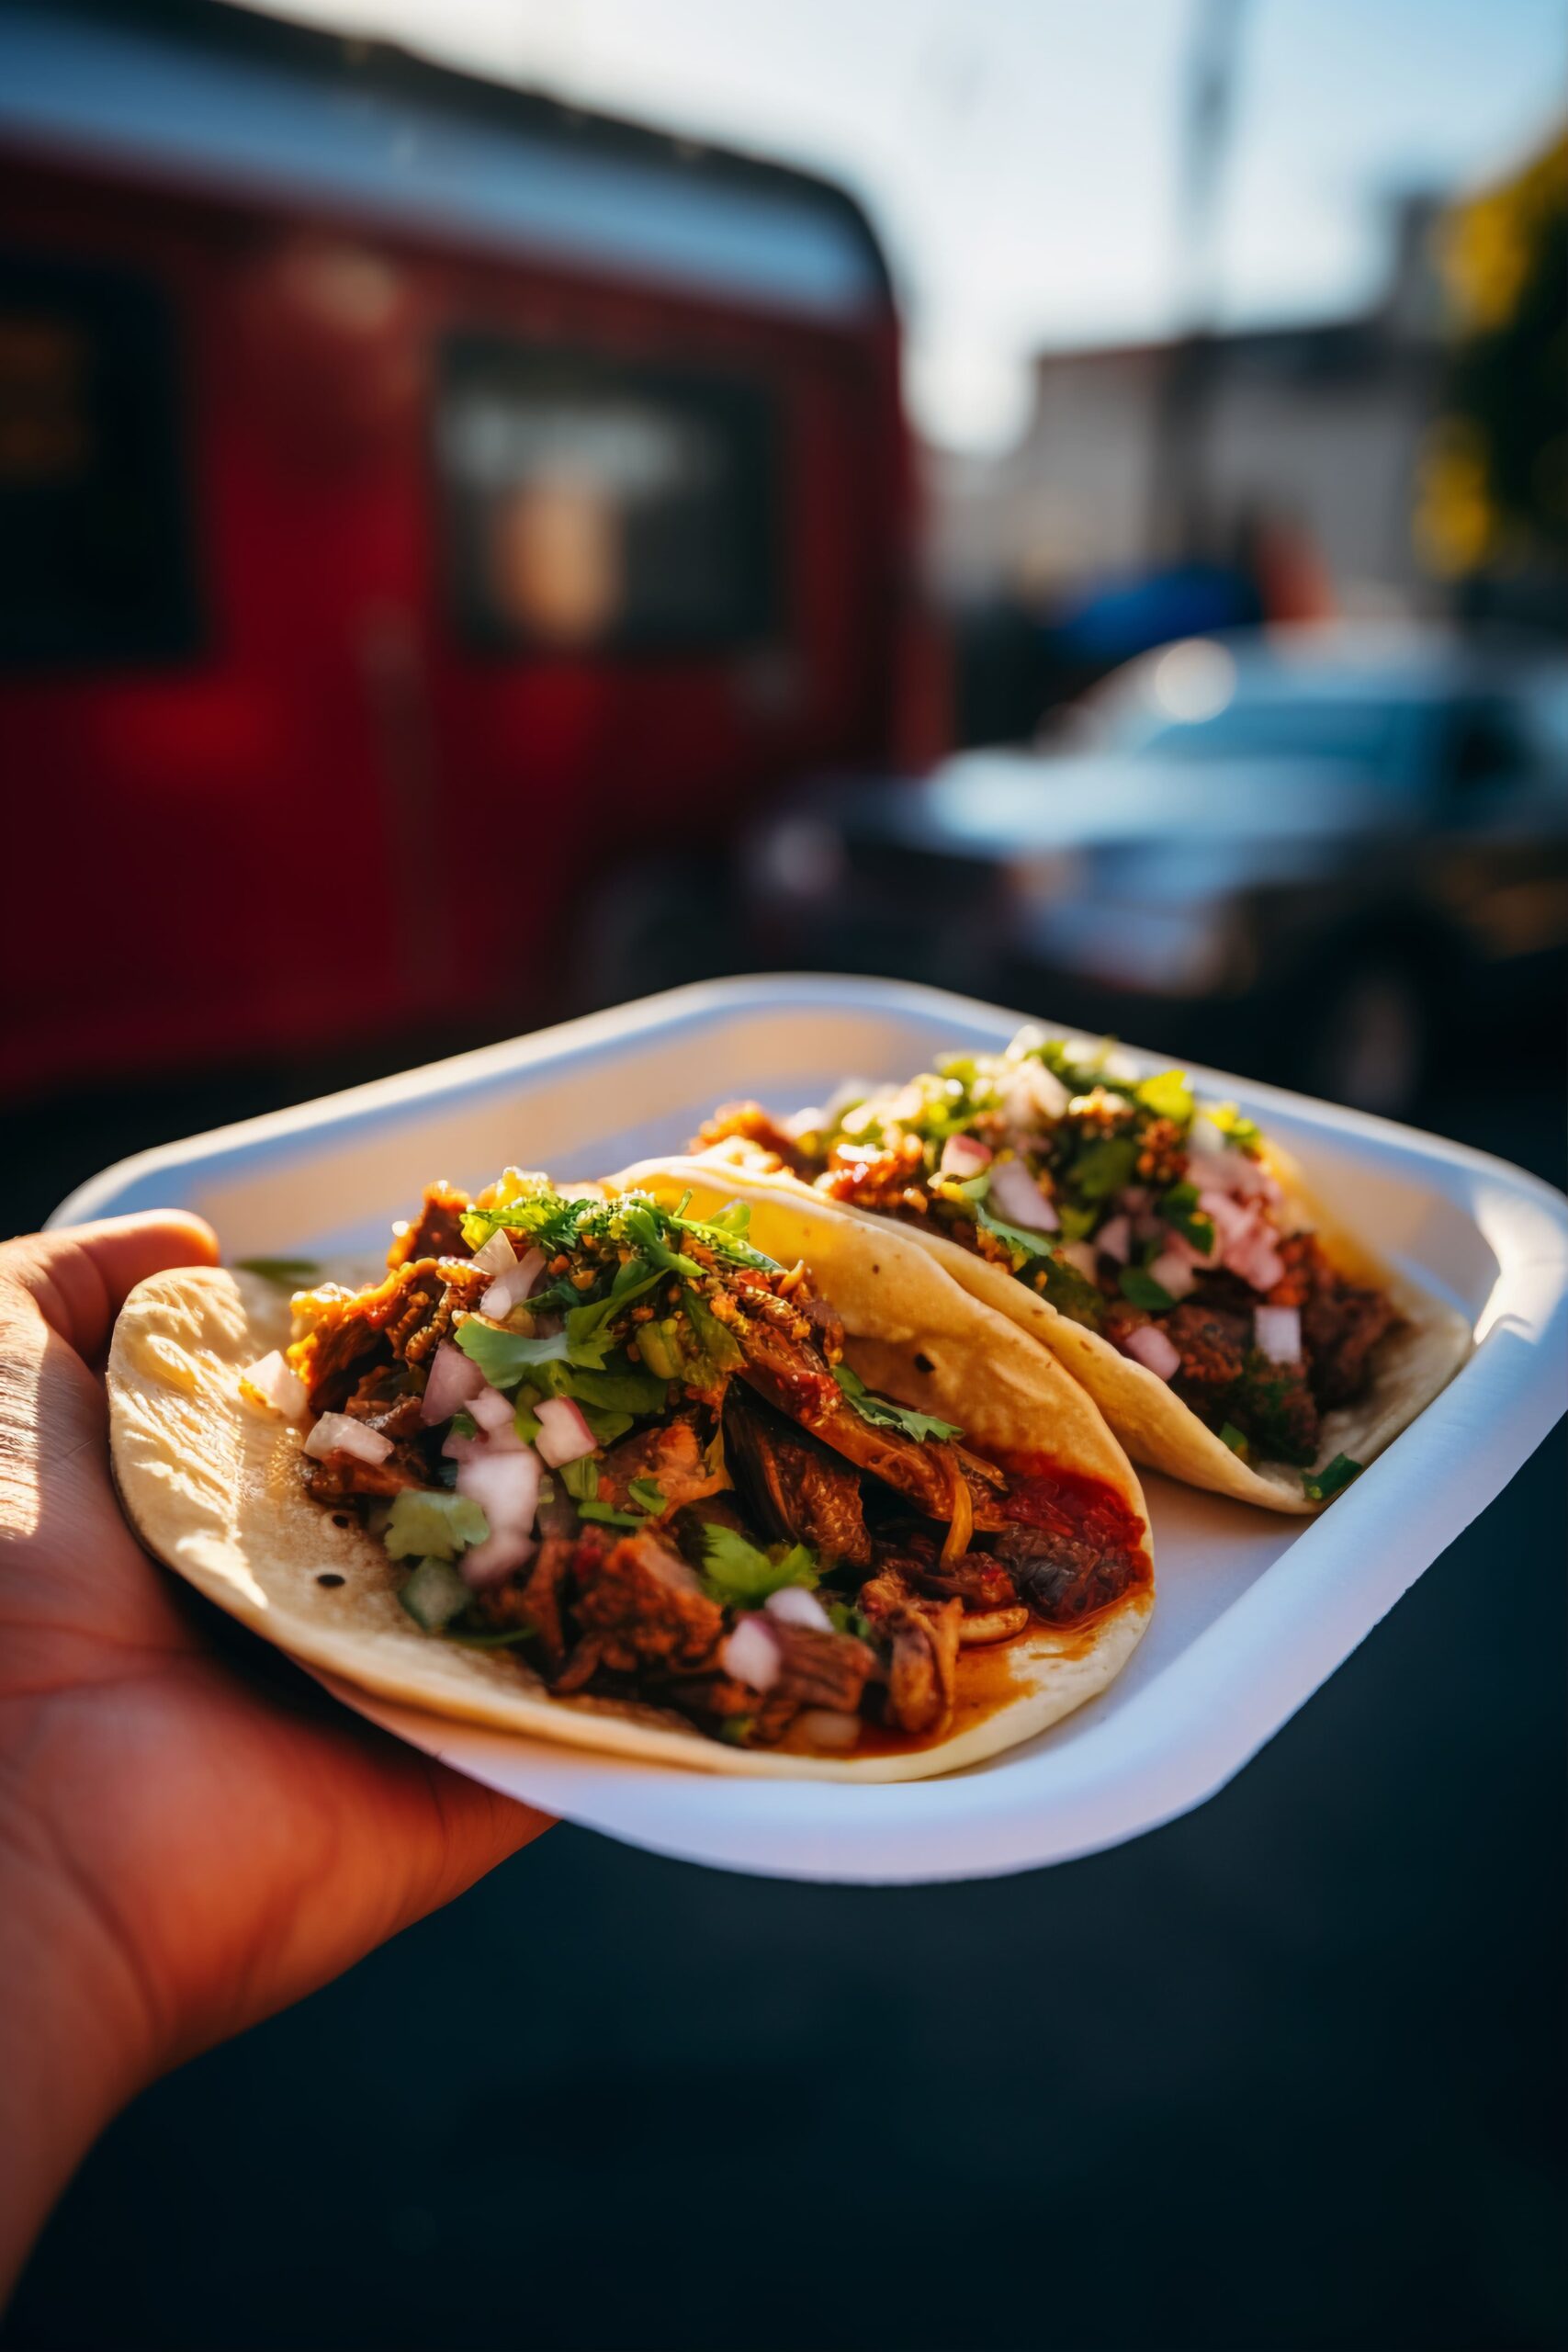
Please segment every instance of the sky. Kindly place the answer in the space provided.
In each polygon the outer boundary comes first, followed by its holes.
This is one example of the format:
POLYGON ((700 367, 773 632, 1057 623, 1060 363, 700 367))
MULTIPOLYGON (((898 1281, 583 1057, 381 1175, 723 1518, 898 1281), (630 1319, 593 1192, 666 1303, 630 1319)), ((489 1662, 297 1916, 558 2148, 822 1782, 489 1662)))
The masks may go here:
MULTIPOLYGON (((1182 93, 1207 0, 284 0, 276 12, 399 40, 451 62, 694 135, 807 164, 853 187, 889 252, 908 324, 911 405, 923 430, 952 447, 998 447, 1022 426, 1031 350, 1158 336, 1179 323, 1190 282, 1179 212, 1182 93)), ((1217 317, 1257 324, 1345 315, 1373 298, 1386 267, 1389 206, 1402 192, 1473 187, 1525 156, 1568 112, 1568 0, 1235 0, 1235 130, 1217 185, 1211 277, 1217 317)))

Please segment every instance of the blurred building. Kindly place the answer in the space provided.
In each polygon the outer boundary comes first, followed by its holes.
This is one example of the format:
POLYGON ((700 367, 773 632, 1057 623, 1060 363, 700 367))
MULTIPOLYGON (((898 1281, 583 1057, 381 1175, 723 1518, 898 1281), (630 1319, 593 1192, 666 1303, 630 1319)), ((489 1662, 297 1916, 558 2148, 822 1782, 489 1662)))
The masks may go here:
MULTIPOLYGON (((1393 613, 1423 608, 1434 594, 1410 528, 1425 437, 1434 413, 1445 355, 1445 311, 1434 232, 1439 209, 1425 198, 1401 208, 1388 286, 1369 311, 1339 322, 1223 334, 1201 340, 1202 395, 1189 449, 1202 542, 1180 554, 1264 572, 1264 605, 1299 618, 1330 608, 1393 613)), ((935 567, 942 590, 960 604, 999 594, 1041 605, 1097 580, 1141 574, 1171 559, 1161 480, 1171 378, 1191 356, 1190 344, 1159 342, 1041 353, 1034 363, 1034 413, 1022 441, 1001 460, 931 458, 935 567)))

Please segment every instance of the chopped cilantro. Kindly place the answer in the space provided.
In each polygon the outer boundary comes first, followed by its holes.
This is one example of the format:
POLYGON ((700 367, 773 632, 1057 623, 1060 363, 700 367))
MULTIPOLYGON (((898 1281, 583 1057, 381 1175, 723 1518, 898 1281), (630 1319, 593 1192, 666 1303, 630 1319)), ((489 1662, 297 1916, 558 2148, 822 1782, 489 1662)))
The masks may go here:
POLYGON ((738 1367, 741 1353, 732 1335, 691 1288, 682 1290, 680 1309, 656 1321, 638 1326, 633 1344, 649 1371, 667 1380, 677 1380, 698 1391, 713 1388, 722 1373, 738 1367))
POLYGON ((647 1524, 648 1520, 664 1510, 666 1499, 657 1482, 649 1477, 629 1481, 628 1494, 637 1507, 635 1510, 616 1509, 592 1497, 578 1501, 579 1515, 583 1519, 602 1523, 634 1529, 647 1524))
POLYGON ((1099 1330, 1103 1321, 1105 1303, 1096 1284, 1063 1258, 1050 1257, 1021 1279, 1026 1279, 1058 1312, 1086 1327, 1099 1330))
POLYGON ((1363 1465, 1340 1453, 1319 1471, 1303 1474, 1303 1489, 1307 1498, 1317 1501, 1325 1500, 1341 1491, 1361 1474, 1363 1465))
POLYGON ((1117 1284, 1122 1295, 1134 1305, 1151 1312, 1160 1312, 1176 1304, 1172 1295, 1143 1268, 1128 1265, 1120 1269, 1117 1284))
POLYGON ((976 1209, 976 1218, 982 1228, 1001 1239, 1016 1258, 1035 1259, 1049 1256, 1052 1245, 1048 1237, 1010 1224, 995 1216, 983 1200, 977 1200, 976 1209))
POLYGON ((709 1221, 681 1219, 683 1228, 734 1262, 764 1272, 778 1271, 777 1262, 760 1251, 747 1240, 751 1213, 749 1204, 730 1202, 709 1221))
POLYGON ((861 1611, 841 1600, 831 1600, 827 1603, 829 1620, 835 1631, 866 1642, 871 1640, 873 1631, 870 1621, 861 1611))
POLYGON ((716 1521, 706 1524, 703 1536, 706 1583, 712 1597, 723 1605, 744 1608, 761 1605, 772 1592, 792 1585, 814 1587, 818 1579, 816 1559, 809 1548, 800 1543, 786 1550, 776 1546, 777 1557, 757 1547, 739 1532, 716 1521))
POLYGON ((1222 1426, 1218 1433, 1222 1442, 1235 1453, 1245 1458, 1249 1451, 1249 1442, 1245 1433, 1233 1423, 1227 1420, 1222 1426))
POLYGON ((531 1244, 552 1255, 571 1247, 581 1225, 602 1204, 592 1200, 566 1199, 543 1184, 530 1191, 485 1209, 470 1208, 462 1216, 462 1231, 469 1249, 478 1250, 498 1228, 524 1234, 531 1244))
POLYGON ((416 1488, 400 1491, 393 1501, 382 1541, 392 1558, 423 1557, 449 1560, 464 1547, 482 1543, 491 1532, 484 1512, 477 1503, 455 1493, 416 1488))
POLYGON ((569 1344, 564 1331, 543 1339, 502 1329, 469 1315, 455 1333, 457 1344, 479 1368, 491 1386, 508 1391, 517 1385, 525 1371, 566 1358, 569 1344))
POLYGON ((421 1559, 400 1590, 399 1600, 411 1616, 427 1633, 440 1633, 469 1605, 474 1596, 453 1567, 445 1560, 432 1557, 421 1559))
POLYGON ((282 1287, 292 1289, 303 1287, 315 1280, 321 1271, 318 1262, 301 1258, 263 1256, 243 1259, 234 1261, 237 1268, 255 1274, 282 1287))
POLYGON ((869 1424, 897 1428, 918 1442, 953 1440, 963 1435, 962 1430, 937 1418, 896 1404, 871 1392, 846 1363, 831 1366, 833 1377, 851 1405, 869 1424))
MULTIPOLYGON (((702 1353, 715 1378, 721 1372, 738 1370, 744 1361, 743 1352, 732 1333, 699 1294, 688 1287, 682 1294, 682 1307, 702 1353)), ((712 1385, 709 1379, 695 1384, 704 1386, 712 1385)))
POLYGON ((1137 1144, 1130 1135, 1097 1138, 1077 1156, 1067 1179, 1085 1202, 1104 1202, 1121 1193, 1132 1179, 1137 1157, 1137 1144))
POLYGON ((558 1474, 569 1495, 579 1503, 596 1499, 599 1476, 599 1462, 597 1454, 581 1457, 559 1467, 558 1474))
POLYGON ((453 1416, 450 1427, 452 1435, 466 1439, 475 1437, 478 1433, 478 1425, 472 1415, 460 1408, 453 1416))
POLYGON ((1198 1189, 1190 1183, 1183 1182, 1169 1187, 1155 1204, 1160 1219, 1180 1235, 1201 1255, 1208 1256, 1214 1248, 1215 1233, 1213 1222, 1207 1215, 1197 1214, 1198 1189))

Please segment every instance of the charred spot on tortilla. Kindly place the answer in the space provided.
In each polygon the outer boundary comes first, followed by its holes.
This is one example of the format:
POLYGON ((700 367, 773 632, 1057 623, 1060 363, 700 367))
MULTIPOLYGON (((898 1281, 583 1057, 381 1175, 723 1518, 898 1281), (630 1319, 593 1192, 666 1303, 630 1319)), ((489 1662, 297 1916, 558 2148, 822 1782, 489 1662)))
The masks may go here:
POLYGON ((471 1200, 443 1184, 397 1233, 384 1280, 296 1295, 282 1365, 245 1358, 288 1313, 223 1276, 156 1277, 126 1308, 130 1321, 186 1317, 191 1359, 231 1365, 216 1433, 246 1459, 225 1544, 164 1521, 168 1486, 137 1478, 149 1398, 128 1409, 130 1338, 110 1380, 116 1445, 133 1513, 159 1553, 299 1655, 393 1695, 552 1736, 728 1770, 901 1779, 977 1759, 1027 1736, 1104 1687, 1140 1636, 1154 1597, 1147 1517, 1129 1464, 1080 1390, 1010 1327, 977 1306, 907 1243, 876 1253, 825 1204, 784 1215, 765 1187, 707 1189, 676 1166, 574 1196, 513 1170, 471 1200), (333 1618, 311 1619, 294 1572, 306 1515, 324 1509, 357 1551, 355 1577, 310 1567, 311 1589, 347 1594, 333 1618), (264 1500, 288 1532, 265 1542, 264 1500))

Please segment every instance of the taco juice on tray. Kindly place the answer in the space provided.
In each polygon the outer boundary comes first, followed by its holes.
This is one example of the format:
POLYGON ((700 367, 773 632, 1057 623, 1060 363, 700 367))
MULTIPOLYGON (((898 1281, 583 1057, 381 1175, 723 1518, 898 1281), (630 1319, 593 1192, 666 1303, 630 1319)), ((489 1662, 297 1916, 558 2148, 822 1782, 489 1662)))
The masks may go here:
POLYGON ((1142 1632, 1153 1598, 1147 1521, 1127 1460, 1080 1391, 1010 1326, 968 1298, 903 1237, 871 1237, 821 1203, 681 1168, 638 1171, 638 1189, 565 1195, 513 1170, 474 1201, 439 1185, 394 1243, 384 1280, 287 1296, 259 1277, 206 1269, 154 1278, 127 1302, 109 1367, 113 1459, 128 1511, 151 1546, 235 1612, 309 1660, 414 1703, 588 1745, 732 1770, 894 1779, 949 1769, 1022 1739, 1108 1682, 1142 1632))
POLYGON ((1410 1289, 1314 1216, 1296 1172, 1231 1105, 1201 1103, 1178 1069, 1142 1080, 1107 1044, 1088 1046, 1023 1031, 1003 1054, 955 1057, 899 1088, 847 1090, 830 1108, 779 1123, 754 1102, 728 1105, 704 1127, 693 1148, 807 1184, 847 1208, 908 1227, 973 1294, 1030 1329, 1085 1385, 1134 1458, 1192 1482, 1283 1510, 1308 1510, 1336 1494, 1449 1378, 1469 1342, 1462 1320, 1410 1289))

